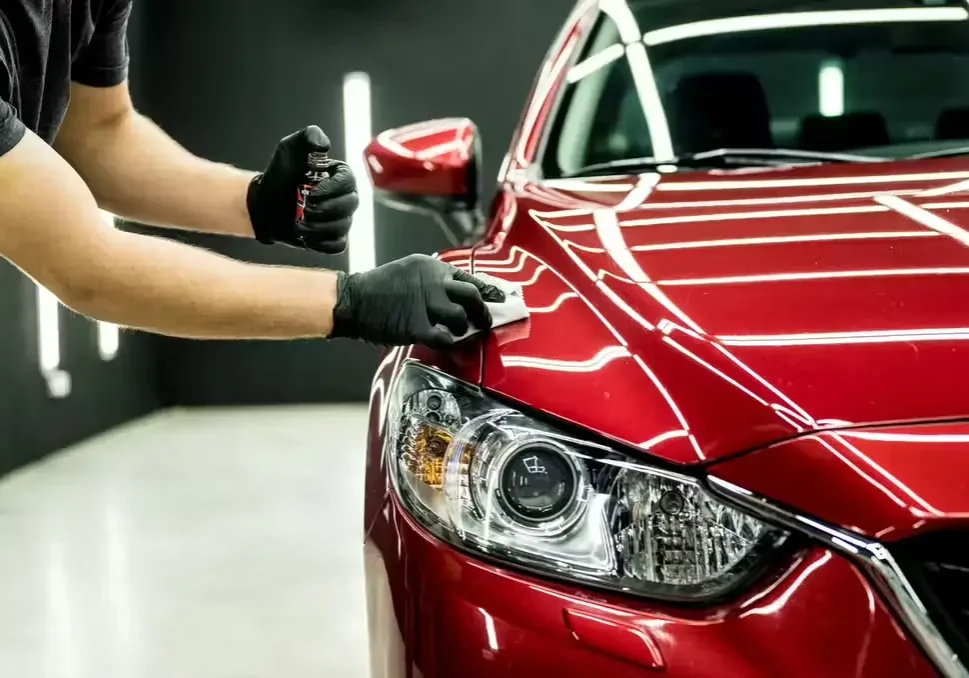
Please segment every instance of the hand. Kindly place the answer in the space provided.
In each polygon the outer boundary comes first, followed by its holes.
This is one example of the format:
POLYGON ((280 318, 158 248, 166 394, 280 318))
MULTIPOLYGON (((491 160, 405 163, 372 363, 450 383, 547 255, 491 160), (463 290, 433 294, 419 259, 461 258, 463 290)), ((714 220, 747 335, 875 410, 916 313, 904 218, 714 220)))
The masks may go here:
POLYGON ((330 141, 318 127, 311 126, 281 140, 265 172, 255 177, 249 187, 247 203, 254 233, 259 241, 266 244, 279 243, 335 255, 346 250, 347 237, 352 221, 352 216, 359 204, 354 175, 346 163, 332 160, 329 178, 325 178, 308 195, 302 223, 296 223, 298 189, 306 183, 307 157, 310 152, 329 153, 330 141))
POLYGON ((351 275, 339 273, 332 337, 348 337, 384 345, 401 345, 422 344, 435 348, 446 348, 454 344, 454 336, 462 337, 472 326, 482 330, 491 329, 492 317, 485 302, 502 302, 506 296, 500 290, 449 264, 425 255, 412 255, 367 272, 351 275))

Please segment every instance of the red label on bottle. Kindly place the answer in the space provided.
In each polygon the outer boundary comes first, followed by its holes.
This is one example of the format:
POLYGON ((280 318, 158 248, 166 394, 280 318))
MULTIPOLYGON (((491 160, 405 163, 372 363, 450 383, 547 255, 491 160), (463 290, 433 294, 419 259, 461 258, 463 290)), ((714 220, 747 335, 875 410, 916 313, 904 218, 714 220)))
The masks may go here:
POLYGON ((296 221, 301 223, 304 219, 305 209, 308 195, 313 189, 315 185, 307 184, 297 187, 297 196, 296 221))

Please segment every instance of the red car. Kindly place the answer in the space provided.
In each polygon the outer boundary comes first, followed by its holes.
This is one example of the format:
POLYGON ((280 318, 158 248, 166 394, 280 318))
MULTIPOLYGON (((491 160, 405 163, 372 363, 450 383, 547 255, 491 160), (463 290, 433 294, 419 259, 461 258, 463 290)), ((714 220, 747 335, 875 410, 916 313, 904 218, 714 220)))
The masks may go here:
POLYGON ((489 204, 481 203, 478 132, 468 119, 443 119, 383 133, 366 155, 376 190, 391 204, 432 214, 470 244, 440 256, 455 265, 520 284, 531 316, 440 353, 414 347, 390 352, 378 370, 372 391, 365 526, 372 671, 383 678, 582 677, 880 678, 969 675, 969 255, 969 11, 962 0, 592 0, 579 2, 543 64, 489 204))

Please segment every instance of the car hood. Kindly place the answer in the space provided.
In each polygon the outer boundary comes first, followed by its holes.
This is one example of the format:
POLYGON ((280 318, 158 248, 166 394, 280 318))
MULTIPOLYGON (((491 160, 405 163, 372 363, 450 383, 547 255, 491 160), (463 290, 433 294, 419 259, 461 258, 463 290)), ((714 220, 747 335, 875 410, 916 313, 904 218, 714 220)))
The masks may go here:
POLYGON ((969 417, 969 392, 963 376, 969 369, 969 183, 969 164, 962 160, 898 162, 549 182, 508 184, 499 197, 494 227, 473 256, 473 269, 522 284, 531 319, 493 332, 484 346, 483 386, 502 396, 679 464, 711 462, 815 430, 860 425, 969 417))
POLYGON ((902 540, 919 533, 954 527, 964 529, 969 523, 969 458, 965 453, 969 438, 969 422, 940 422, 832 430, 809 434, 725 461, 708 469, 711 475, 797 512, 872 538, 890 541, 902 540))

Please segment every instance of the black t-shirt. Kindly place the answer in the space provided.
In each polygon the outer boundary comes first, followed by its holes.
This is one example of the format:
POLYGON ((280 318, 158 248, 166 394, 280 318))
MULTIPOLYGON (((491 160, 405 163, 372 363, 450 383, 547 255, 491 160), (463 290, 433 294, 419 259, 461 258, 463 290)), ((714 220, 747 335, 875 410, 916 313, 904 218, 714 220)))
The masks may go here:
POLYGON ((22 140, 26 127, 49 143, 53 143, 68 106, 71 81, 95 87, 107 87, 121 84, 127 78, 128 54, 126 31, 132 0, 0 0, 0 157, 22 140))

